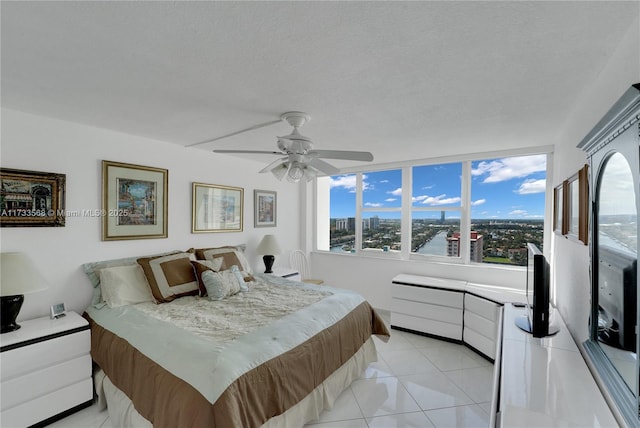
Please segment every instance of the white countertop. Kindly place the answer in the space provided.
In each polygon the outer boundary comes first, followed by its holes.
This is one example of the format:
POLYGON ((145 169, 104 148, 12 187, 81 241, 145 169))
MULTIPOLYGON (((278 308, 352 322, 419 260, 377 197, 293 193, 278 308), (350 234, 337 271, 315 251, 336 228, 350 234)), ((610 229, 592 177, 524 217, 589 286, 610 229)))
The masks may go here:
POLYGON ((60 333, 77 328, 88 326, 88 321, 75 312, 68 311, 65 316, 57 319, 51 319, 49 316, 17 322, 21 327, 20 329, 0 335, 0 346, 7 346, 36 339, 43 337, 60 333))
POLYGON ((545 338, 536 338, 518 328, 514 323, 515 319, 526 312, 507 303, 504 313, 501 384, 500 393, 501 427, 554 427, 558 426, 579 427, 617 427, 618 424, 603 397, 583 358, 561 318, 555 314, 560 330, 556 335, 545 338))

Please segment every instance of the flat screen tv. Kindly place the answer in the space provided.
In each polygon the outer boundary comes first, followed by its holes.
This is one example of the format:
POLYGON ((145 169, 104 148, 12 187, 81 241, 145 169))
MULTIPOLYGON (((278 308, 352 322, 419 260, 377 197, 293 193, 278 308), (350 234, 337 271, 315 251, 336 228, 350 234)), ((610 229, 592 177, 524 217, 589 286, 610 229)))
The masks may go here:
POLYGON ((517 318, 515 322, 519 328, 530 333, 535 337, 543 337, 552 335, 558 332, 558 328, 551 323, 550 296, 550 269, 547 261, 543 254, 536 245, 532 243, 527 243, 527 260, 526 293, 527 299, 526 314, 522 317, 517 318))

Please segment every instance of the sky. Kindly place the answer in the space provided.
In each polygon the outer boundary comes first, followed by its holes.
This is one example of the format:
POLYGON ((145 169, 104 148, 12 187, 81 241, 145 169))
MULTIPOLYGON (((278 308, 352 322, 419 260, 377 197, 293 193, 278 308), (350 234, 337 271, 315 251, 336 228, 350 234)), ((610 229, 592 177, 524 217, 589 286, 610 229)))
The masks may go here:
MULTIPOLYGON (((546 176, 546 155, 527 156, 490 159, 472 162, 471 211, 471 219, 544 219, 546 176)), ((461 203, 461 185, 462 163, 446 164, 413 167, 413 186, 411 190, 412 204, 414 208, 426 207, 435 208, 433 212, 414 212, 414 218, 440 218, 440 212, 443 207, 459 207, 461 203)), ((363 173, 363 202, 365 210, 362 217, 377 215, 381 218, 400 218, 400 211, 375 211, 379 208, 400 208, 402 195, 406 190, 402 188, 401 169, 396 170, 363 173)), ((355 197, 356 175, 352 174, 331 176, 330 213, 331 218, 355 217, 355 197)), ((453 210, 446 213, 448 218, 459 217, 461 212, 453 210)))

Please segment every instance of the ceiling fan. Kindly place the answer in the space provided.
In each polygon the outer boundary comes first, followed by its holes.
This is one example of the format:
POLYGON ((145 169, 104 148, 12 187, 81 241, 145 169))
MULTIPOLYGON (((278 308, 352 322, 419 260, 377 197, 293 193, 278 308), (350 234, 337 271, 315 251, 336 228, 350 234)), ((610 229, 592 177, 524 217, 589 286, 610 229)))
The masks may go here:
MULTIPOLYGON (((214 149, 214 153, 240 153, 269 154, 282 156, 258 172, 262 173, 271 172, 280 180, 286 175, 287 180, 291 182, 297 182, 304 178, 308 181, 320 174, 334 175, 340 172, 337 168, 321 159, 335 159, 361 161, 373 161, 373 156, 370 152, 335 150, 314 150, 311 139, 299 133, 299 128, 310 120, 310 116, 303 112, 294 111, 281 114, 280 120, 288 122, 293 128, 292 133, 277 138, 277 146, 280 151, 234 150, 214 149)), ((279 122, 275 121, 259 125, 215 139, 216 140, 279 122)))

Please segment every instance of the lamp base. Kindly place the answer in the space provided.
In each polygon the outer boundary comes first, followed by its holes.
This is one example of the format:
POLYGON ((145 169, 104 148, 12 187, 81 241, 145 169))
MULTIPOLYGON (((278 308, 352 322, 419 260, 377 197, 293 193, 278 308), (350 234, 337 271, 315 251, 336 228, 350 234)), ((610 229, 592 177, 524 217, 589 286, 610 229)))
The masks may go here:
POLYGON ((21 326, 15 322, 24 301, 24 295, 14 295, 12 296, 0 296, 0 333, 7 333, 19 329, 21 326))
POLYGON ((275 256, 271 255, 265 255, 264 254, 263 259, 265 266, 265 272, 263 273, 273 273, 272 268, 273 265, 275 260, 275 256))

